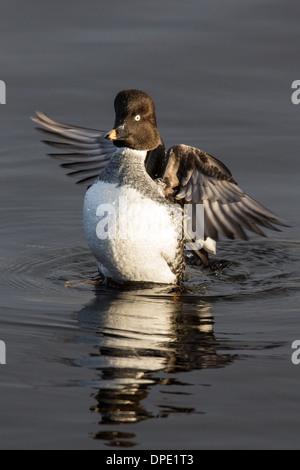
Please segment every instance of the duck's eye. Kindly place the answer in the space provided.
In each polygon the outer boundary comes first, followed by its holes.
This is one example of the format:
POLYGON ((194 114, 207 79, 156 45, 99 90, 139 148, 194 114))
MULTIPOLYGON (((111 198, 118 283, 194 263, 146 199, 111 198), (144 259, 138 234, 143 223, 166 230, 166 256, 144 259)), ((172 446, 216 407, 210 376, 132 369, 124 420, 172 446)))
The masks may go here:
POLYGON ((140 121, 141 117, 139 114, 137 114, 134 119, 136 120, 134 121, 140 121))

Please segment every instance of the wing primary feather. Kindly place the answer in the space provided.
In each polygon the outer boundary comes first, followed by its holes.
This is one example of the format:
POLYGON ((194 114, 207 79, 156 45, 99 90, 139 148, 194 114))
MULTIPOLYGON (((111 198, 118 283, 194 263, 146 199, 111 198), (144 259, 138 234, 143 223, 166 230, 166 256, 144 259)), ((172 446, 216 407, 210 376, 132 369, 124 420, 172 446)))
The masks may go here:
POLYGON ((237 204, 233 203, 229 203, 230 209, 232 212, 244 227, 249 230, 263 237, 266 237, 266 235, 252 220, 251 222, 251 218, 249 218, 247 213, 243 212, 239 206, 237 204))
POLYGON ((245 232, 241 226, 241 222, 235 218, 233 213, 232 212, 230 207, 229 204, 220 204, 220 209, 223 213, 224 217, 227 221, 230 226, 232 231, 233 231, 234 235, 244 240, 248 240, 248 237, 245 232))
POLYGON ((43 142, 52 147, 57 149, 61 149, 66 153, 48 154, 53 158, 67 162, 60 165, 64 168, 76 170, 68 173, 68 176, 79 178, 78 184, 87 184, 95 180, 115 151, 115 147, 112 142, 104 139, 105 132, 103 131, 85 128, 58 122, 50 118, 42 112, 38 111, 32 120, 40 126, 36 129, 48 137, 43 142))
MULTIPOLYGON (((61 154, 51 153, 46 154, 53 159, 61 160, 69 162, 82 162, 83 160, 83 154, 81 153, 63 153, 61 154)), ((103 154, 102 156, 94 155, 96 156, 90 155, 88 155, 84 156, 84 161, 87 162, 96 162, 103 161, 107 162, 107 154, 103 154)))

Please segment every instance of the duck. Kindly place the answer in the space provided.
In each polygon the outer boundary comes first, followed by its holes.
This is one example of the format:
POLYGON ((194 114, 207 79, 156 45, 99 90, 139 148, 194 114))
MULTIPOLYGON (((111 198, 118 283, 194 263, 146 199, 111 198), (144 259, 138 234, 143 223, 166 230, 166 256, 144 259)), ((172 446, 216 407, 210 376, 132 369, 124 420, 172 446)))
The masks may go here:
POLYGON ((63 161, 61 167, 70 171, 66 174, 76 179, 77 183, 86 187, 83 208, 83 222, 86 239, 97 265, 99 273, 106 279, 122 284, 135 282, 179 285, 184 283, 187 255, 192 253, 205 267, 210 265, 210 255, 216 255, 216 244, 221 236, 231 239, 239 238, 248 241, 249 232, 265 237, 262 227, 280 232, 279 226, 287 226, 282 219, 244 192, 240 187, 225 164, 215 157, 197 148, 183 144, 178 144, 166 149, 157 126, 155 103, 146 92, 138 89, 126 89, 119 92, 114 99, 115 120, 113 128, 107 132, 63 123, 52 119, 38 110, 32 120, 39 125, 37 129, 46 135, 45 143, 64 152, 48 154, 53 158, 63 161))

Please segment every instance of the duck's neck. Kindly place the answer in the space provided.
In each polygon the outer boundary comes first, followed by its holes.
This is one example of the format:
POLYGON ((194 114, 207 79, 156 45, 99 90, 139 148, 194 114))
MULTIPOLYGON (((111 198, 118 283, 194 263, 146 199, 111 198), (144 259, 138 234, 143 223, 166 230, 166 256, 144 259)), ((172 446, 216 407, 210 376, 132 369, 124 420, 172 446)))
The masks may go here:
POLYGON ((134 179, 134 181, 140 179, 149 178, 149 176, 146 172, 145 166, 145 162, 147 151, 134 150, 126 147, 122 147, 117 149, 100 175, 100 179, 107 182, 116 183, 120 182, 123 184, 131 184, 134 179))
POLYGON ((131 148, 120 148, 116 153, 113 158, 115 158, 114 164, 118 169, 119 180, 121 180, 123 184, 127 184, 132 185, 132 180, 144 179, 147 175, 145 167, 145 162, 147 151, 130 149, 131 148))
POLYGON ((162 190, 158 184, 151 177, 147 172, 145 166, 145 162, 147 151, 134 150, 129 148, 118 148, 117 150, 99 176, 99 180, 109 183, 120 185, 126 185, 131 187, 150 198, 154 199, 165 199, 163 195, 162 190))

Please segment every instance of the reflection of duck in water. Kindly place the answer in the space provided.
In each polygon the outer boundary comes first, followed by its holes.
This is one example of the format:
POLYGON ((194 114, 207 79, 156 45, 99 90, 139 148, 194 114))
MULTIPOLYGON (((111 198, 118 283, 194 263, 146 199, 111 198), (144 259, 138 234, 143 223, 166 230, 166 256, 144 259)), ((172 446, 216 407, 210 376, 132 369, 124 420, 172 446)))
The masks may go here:
MULTIPOLYGON (((177 390, 182 384, 175 374, 199 369, 223 367, 232 362, 236 356, 217 352, 223 346, 216 342, 213 331, 213 323, 209 304, 199 301, 195 304, 183 304, 169 296, 156 296, 151 289, 146 291, 123 292, 112 291, 112 295, 107 291, 97 296, 93 303, 83 308, 78 315, 81 330, 90 330, 99 334, 99 343, 90 358, 82 362, 89 364, 90 359, 93 368, 101 371, 100 386, 97 380, 98 391, 94 394, 97 404, 93 409, 101 415, 100 424, 112 424, 133 423, 157 416, 162 417, 174 412, 193 412, 178 395, 178 406, 168 406, 165 401, 160 405, 157 415, 147 408, 144 401, 153 385, 175 385, 177 390)), ((101 431, 96 436, 107 439, 107 431, 101 431)))
POLYGON ((63 166, 72 170, 71 174, 87 185, 92 183, 85 195, 84 210, 84 224, 87 241, 96 259, 99 270, 104 276, 119 282, 151 282, 175 284, 182 282, 185 270, 184 246, 186 240, 190 240, 189 247, 204 263, 208 265, 208 253, 215 253, 219 234, 232 238, 248 239, 245 230, 249 230, 259 235, 264 235, 259 226, 277 230, 273 224, 282 225, 277 216, 252 199, 239 187, 228 169, 222 162, 199 149, 184 145, 172 146, 167 153, 157 127, 154 102, 147 94, 139 90, 122 90, 116 97, 114 102, 116 115, 114 129, 107 133, 71 126, 54 121, 41 113, 33 120, 46 129, 40 129, 58 142, 46 142, 56 147, 63 148, 65 154, 51 155, 66 161, 63 166), (174 202, 192 210, 187 211, 185 221, 190 220, 187 224, 183 223, 181 210, 175 207, 174 202))

